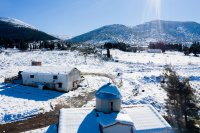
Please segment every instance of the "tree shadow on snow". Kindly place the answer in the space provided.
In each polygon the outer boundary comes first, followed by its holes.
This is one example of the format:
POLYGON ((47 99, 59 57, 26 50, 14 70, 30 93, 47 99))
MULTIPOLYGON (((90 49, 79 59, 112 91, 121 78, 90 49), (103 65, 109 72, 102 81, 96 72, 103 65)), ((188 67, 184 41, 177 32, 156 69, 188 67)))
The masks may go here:
POLYGON ((13 84, 1 83, 0 86, 0 95, 8 96, 9 97, 20 98, 29 100, 42 101, 46 101, 50 99, 53 99, 63 94, 65 94, 60 92, 48 90, 40 90, 42 89, 27 86, 23 86, 18 84, 13 84))

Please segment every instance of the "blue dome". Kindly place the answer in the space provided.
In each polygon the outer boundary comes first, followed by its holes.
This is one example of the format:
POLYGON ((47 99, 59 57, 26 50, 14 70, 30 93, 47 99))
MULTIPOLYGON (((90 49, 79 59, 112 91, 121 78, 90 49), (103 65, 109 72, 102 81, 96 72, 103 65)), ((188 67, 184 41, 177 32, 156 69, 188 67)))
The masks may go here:
POLYGON ((100 99, 109 99, 107 100, 114 99, 121 99, 122 97, 120 92, 118 88, 118 87, 113 84, 109 83, 106 84, 99 88, 99 89, 96 93, 96 97, 100 99))

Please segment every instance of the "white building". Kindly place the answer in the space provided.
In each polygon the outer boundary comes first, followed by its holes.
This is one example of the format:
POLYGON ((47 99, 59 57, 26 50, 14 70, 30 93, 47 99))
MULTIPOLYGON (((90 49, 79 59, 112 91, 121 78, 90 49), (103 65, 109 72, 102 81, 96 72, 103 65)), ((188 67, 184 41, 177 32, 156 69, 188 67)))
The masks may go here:
MULTIPOLYGON (((143 104, 144 105, 140 105, 126 106, 121 108, 121 106, 119 111, 113 111, 108 113, 107 108, 109 106, 105 105, 107 107, 98 109, 98 107, 96 109, 92 108, 75 108, 61 109, 60 111, 59 120, 58 133, 172 133, 172 129, 171 127, 166 121, 151 105, 143 104)), ((102 87, 97 92, 96 96, 100 96, 99 92, 102 92, 103 96, 104 97, 105 97, 107 93, 108 99, 114 96, 119 98, 115 98, 117 99, 121 99, 121 95, 112 84, 107 84, 102 87)), ((103 98, 104 102, 102 102, 106 104, 110 103, 110 99, 106 103, 104 98, 103 98)), ((113 102, 113 107, 114 106, 116 106, 114 104, 120 104, 117 102, 113 102)), ((95 105, 99 106, 98 103, 95 105)), ((99 99, 96 101, 100 100, 102 99, 99 99)))
POLYGON ((31 69, 23 71, 20 74, 22 78, 22 81, 23 85, 35 86, 43 88, 55 89, 59 91, 62 91, 67 92, 73 89, 77 88, 77 87, 80 82, 80 72, 77 68, 73 68, 67 67, 66 68, 62 67, 50 67, 32 66, 31 69))
POLYGON ((150 53, 162 53, 162 50, 160 49, 148 49, 147 52, 150 53))

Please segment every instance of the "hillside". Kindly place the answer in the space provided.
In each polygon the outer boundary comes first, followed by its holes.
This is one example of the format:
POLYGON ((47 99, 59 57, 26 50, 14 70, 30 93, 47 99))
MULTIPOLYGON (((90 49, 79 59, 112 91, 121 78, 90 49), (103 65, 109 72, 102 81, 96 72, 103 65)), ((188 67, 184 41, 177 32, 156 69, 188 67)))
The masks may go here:
POLYGON ((39 30, 34 27, 19 20, 11 18, 4 18, 0 17, 0 40, 22 40, 29 41, 46 40, 51 40, 56 39, 56 38, 46 33, 39 30))
POLYGON ((89 32, 73 38, 68 40, 68 41, 75 42, 98 43, 105 42, 124 42, 133 44, 136 43, 147 43, 153 41, 157 41, 178 42, 186 42, 199 41, 200 39, 200 24, 199 24, 195 22, 182 22, 170 21, 157 20, 153 21, 147 22, 146 23, 132 27, 130 27, 123 25, 119 25, 117 24, 105 26, 89 32))

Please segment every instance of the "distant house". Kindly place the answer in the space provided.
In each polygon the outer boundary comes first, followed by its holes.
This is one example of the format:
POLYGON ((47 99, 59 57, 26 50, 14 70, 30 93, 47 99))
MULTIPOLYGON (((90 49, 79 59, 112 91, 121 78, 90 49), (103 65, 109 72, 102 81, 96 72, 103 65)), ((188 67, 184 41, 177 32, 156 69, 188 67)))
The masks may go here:
POLYGON ((80 82, 80 71, 76 68, 66 67, 48 67, 36 66, 32 66, 31 69, 20 72, 20 76, 22 79, 22 84, 25 85, 36 86, 42 88, 44 88, 55 89, 55 90, 67 92, 78 87, 78 85, 80 82))
POLYGON ((128 46, 127 51, 132 52, 137 52, 138 48, 139 47, 134 45, 129 47, 128 46))
POLYGON ((148 50, 148 46, 142 45, 143 46, 137 45, 131 45, 128 49, 129 52, 136 52, 139 51, 137 52, 146 51, 148 50))
POLYGON ((162 50, 160 49, 148 49, 147 52, 150 53, 162 53, 162 50))
POLYGON ((148 50, 148 46, 144 45, 140 46, 138 46, 137 50, 139 51, 137 52, 143 51, 147 51, 148 50))
POLYGON ((33 66, 42 66, 42 62, 40 61, 32 61, 31 64, 33 66))
POLYGON ((96 99, 96 108, 75 108, 61 109, 60 111, 59 120, 58 133, 172 133, 172 128, 160 114, 150 105, 145 104, 141 105, 137 105, 127 106, 121 107, 121 95, 117 87, 112 84, 108 83, 100 88, 96 94, 97 101, 96 99))

